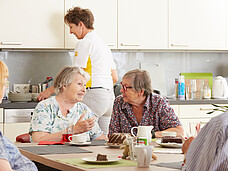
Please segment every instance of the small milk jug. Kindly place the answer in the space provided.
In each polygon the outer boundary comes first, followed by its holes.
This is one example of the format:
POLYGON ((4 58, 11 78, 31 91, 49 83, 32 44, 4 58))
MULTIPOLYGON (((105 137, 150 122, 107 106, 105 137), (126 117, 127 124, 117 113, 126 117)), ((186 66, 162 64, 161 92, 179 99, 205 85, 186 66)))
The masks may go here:
POLYGON ((131 130, 131 134, 134 136, 136 136, 133 131, 135 129, 139 130, 137 132, 137 139, 146 139, 145 145, 149 145, 150 142, 151 144, 151 131, 153 128, 153 126, 140 126, 136 127, 133 127, 131 130))

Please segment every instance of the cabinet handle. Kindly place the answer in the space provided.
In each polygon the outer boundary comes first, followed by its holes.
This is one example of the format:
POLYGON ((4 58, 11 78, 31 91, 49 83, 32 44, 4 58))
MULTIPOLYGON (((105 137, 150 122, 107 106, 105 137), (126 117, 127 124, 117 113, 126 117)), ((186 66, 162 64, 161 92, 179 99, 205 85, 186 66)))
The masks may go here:
POLYGON ((22 45, 22 42, 1 42, 2 45, 22 45))
POLYGON ((138 44, 133 44, 125 43, 121 43, 121 46, 141 46, 138 44))
POLYGON ((200 110, 202 111, 209 110, 213 110, 215 108, 209 107, 201 107, 200 110))
POLYGON ((184 46, 182 47, 191 46, 188 44, 171 44, 171 46, 180 46, 178 47, 184 46))

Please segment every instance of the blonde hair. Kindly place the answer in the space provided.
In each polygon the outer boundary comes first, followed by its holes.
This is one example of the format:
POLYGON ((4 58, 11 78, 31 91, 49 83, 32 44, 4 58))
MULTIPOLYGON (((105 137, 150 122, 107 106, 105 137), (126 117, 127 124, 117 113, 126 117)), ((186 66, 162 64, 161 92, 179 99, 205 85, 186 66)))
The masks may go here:
POLYGON ((62 92, 62 90, 63 86, 67 86, 71 84, 72 83, 74 79, 76 74, 80 74, 85 77, 87 83, 90 79, 90 77, 88 73, 79 67, 71 66, 66 66, 62 68, 59 72, 54 81, 54 85, 55 91, 57 94, 62 92))
MULTIPOLYGON (((3 86, 4 86, 6 82, 5 82, 9 75, 8 71, 8 67, 7 66, 4 62, 0 61, 0 94, 3 94, 3 86)), ((1 102, 1 98, 0 100, 1 102)))

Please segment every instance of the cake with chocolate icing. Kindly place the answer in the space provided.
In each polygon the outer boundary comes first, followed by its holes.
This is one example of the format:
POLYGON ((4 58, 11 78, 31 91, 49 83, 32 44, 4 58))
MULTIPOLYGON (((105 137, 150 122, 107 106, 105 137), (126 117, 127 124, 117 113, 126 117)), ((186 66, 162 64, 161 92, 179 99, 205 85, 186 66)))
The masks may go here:
POLYGON ((108 161, 107 156, 107 155, 98 154, 97 157, 97 161, 108 161))
POLYGON ((168 136, 164 136, 161 141, 161 143, 180 143, 181 144, 182 143, 182 139, 179 137, 168 136))
POLYGON ((109 140, 108 143, 111 144, 123 144, 123 142, 126 138, 130 136, 130 134, 128 133, 114 133, 109 136, 109 140))

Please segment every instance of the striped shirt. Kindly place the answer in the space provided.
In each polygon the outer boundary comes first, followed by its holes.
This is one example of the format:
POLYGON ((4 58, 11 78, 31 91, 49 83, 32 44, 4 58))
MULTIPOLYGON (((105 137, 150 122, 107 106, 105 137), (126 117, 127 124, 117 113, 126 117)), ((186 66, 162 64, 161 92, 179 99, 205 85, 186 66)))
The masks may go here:
POLYGON ((197 137, 192 142, 188 150, 186 157, 186 165, 185 167, 187 171, 228 171, 228 112, 224 113, 211 119, 211 121, 206 124, 199 133, 197 137))
MULTIPOLYGON (((16 146, 12 142, 2 135, 1 130, 0 133, 0 159, 4 159, 8 161, 10 165, 13 170, 22 171, 37 171, 37 169, 34 163, 29 160, 29 159, 22 155, 16 146)), ((1 165, 0 167, 1 169, 1 165)))

